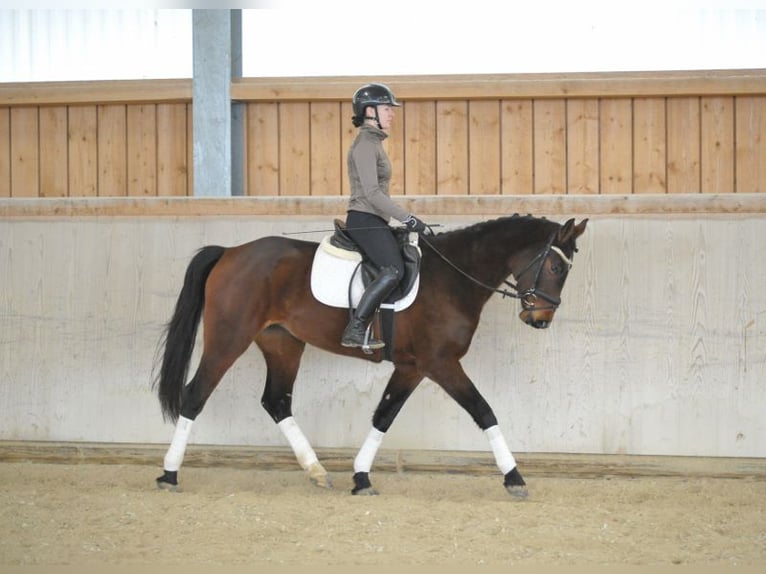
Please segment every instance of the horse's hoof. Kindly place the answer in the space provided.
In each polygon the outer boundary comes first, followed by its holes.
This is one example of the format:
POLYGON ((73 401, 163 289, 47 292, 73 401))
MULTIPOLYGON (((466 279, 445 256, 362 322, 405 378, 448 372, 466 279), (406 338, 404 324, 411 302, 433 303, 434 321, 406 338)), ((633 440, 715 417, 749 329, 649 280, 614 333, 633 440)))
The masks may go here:
POLYGON ((359 496, 376 496, 380 493, 375 489, 371 487, 360 489, 352 489, 352 495, 359 496))
POLYGON ((378 491, 372 488, 368 472, 358 472, 353 475, 354 487, 352 490, 352 495, 371 496, 375 496, 379 494, 378 491))
POLYGON ((506 488, 507 492, 515 499, 519 500, 523 500, 527 499, 529 495, 527 487, 523 485, 507 485, 506 488))
POLYGON ((526 484, 517 467, 514 467, 512 470, 505 474, 504 481, 504 485, 509 494, 516 499, 521 500, 528 498, 528 492, 526 484))
POLYGON ((180 486, 178 485, 177 478, 177 472, 165 471, 163 475, 157 478, 156 481, 157 486, 160 490, 164 490, 176 493, 181 492, 180 486))
POLYGON ((307 471, 310 481, 316 486, 327 489, 332 489, 333 487, 332 480, 320 463, 316 462, 316 463, 311 464, 307 471))

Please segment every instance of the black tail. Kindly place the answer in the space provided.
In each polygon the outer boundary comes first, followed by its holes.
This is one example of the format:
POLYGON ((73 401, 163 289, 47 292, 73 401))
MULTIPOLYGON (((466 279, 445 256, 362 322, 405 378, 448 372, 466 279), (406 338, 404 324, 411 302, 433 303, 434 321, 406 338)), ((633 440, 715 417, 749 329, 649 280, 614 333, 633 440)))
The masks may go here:
POLYGON ((224 253, 225 248, 218 246, 206 246, 198 251, 187 267, 183 286, 179 295, 173 315, 159 343, 158 352, 164 347, 164 352, 159 376, 155 378, 154 386, 158 388, 158 394, 164 418, 176 421, 180 413, 181 405, 181 394, 188 375, 189 366, 204 305, 205 284, 212 269, 224 253))

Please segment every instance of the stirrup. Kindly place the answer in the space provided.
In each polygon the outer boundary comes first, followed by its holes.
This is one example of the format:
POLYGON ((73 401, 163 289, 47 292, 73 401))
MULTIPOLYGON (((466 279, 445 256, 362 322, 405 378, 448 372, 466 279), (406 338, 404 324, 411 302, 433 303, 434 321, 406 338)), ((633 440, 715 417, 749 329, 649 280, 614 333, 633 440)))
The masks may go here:
POLYGON ((381 349, 385 347, 385 341, 379 340, 372 338, 372 321, 367 327, 365 331, 364 342, 361 348, 364 354, 371 355, 376 350, 381 349))

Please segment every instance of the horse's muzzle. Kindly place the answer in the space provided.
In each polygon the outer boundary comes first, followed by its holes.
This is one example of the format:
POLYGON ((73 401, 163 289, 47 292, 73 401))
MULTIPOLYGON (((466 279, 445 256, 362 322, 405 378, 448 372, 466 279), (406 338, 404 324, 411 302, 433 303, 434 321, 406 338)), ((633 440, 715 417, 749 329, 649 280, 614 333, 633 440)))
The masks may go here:
POLYGON ((519 318, 526 324, 538 329, 543 329, 548 327, 552 321, 555 313, 555 309, 524 309, 519 313, 519 318))

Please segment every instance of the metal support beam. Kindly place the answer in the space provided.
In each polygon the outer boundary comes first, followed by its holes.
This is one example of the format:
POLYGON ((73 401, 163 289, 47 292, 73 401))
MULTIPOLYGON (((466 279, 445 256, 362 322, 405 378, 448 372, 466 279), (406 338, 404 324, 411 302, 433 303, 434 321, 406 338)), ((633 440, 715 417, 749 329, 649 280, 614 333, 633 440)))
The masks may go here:
POLYGON ((232 77, 241 77, 242 71, 241 26, 241 10, 230 10, 194 9, 193 14, 193 136, 194 196, 227 196, 243 194, 243 111, 240 104, 232 104, 230 90, 232 77))

